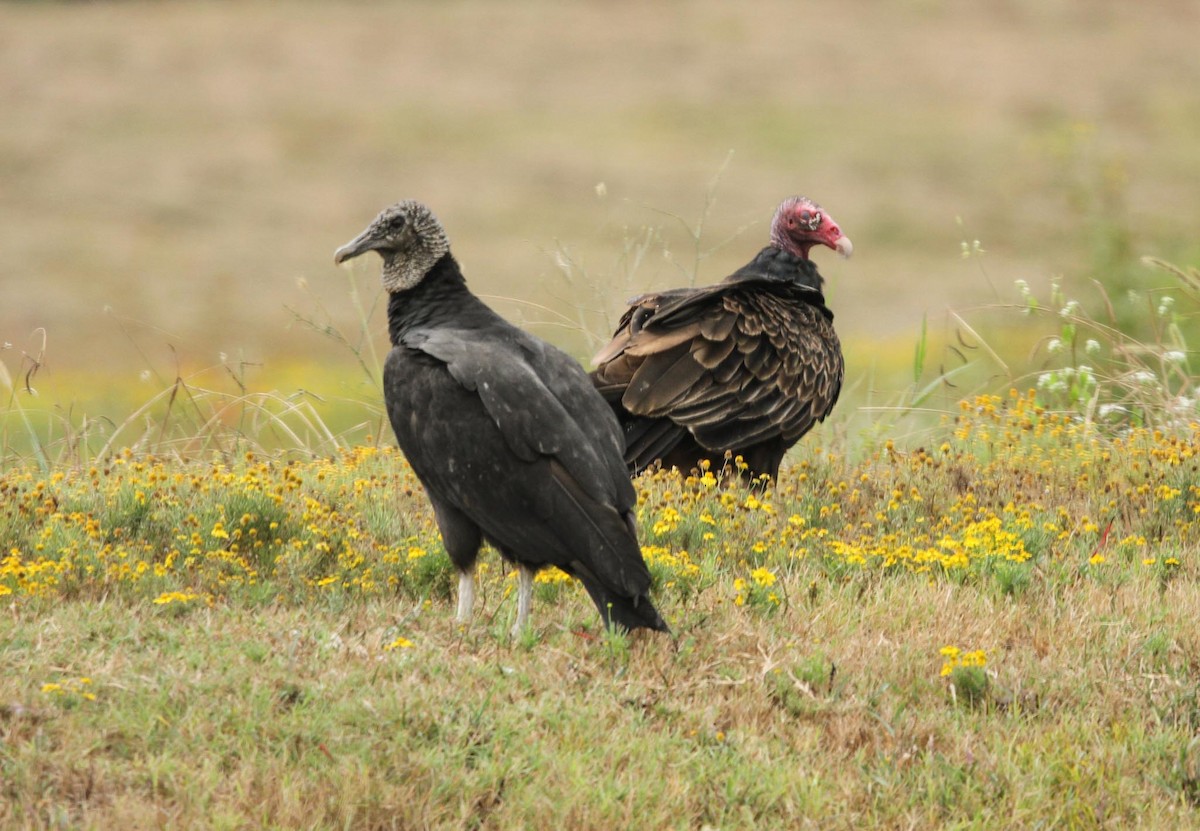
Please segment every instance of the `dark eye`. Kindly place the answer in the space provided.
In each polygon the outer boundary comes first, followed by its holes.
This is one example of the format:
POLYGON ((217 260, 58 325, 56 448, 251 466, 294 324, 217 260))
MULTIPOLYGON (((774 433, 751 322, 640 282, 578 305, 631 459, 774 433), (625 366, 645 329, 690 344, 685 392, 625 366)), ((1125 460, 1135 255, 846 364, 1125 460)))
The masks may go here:
POLYGON ((389 219, 388 226, 391 230, 396 231, 403 229, 405 222, 405 217, 402 215, 398 215, 389 219))

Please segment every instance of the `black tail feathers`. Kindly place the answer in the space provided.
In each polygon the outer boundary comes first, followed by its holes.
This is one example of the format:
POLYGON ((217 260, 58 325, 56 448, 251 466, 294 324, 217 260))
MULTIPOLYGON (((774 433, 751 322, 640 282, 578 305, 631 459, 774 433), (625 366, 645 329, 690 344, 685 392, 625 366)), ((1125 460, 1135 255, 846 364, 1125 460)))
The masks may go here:
POLYGON ((645 628, 670 634, 670 629, 648 597, 644 596, 629 598, 618 596, 589 581, 583 581, 585 587, 599 611, 606 625, 629 631, 640 628, 645 628))

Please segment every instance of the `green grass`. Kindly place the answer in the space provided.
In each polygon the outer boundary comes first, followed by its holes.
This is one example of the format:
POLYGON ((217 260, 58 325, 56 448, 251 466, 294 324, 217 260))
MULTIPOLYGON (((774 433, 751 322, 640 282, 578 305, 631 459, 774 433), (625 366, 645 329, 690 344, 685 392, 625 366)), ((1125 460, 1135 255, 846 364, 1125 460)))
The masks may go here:
POLYGON ((703 827, 1186 827, 1200 821, 1198 656, 1200 501, 1200 426, 1106 437, 1073 416, 1045 411, 1029 396, 982 397, 965 402, 928 449, 903 451, 887 443, 852 455, 807 441, 775 488, 762 495, 662 473, 638 479, 641 536, 655 580, 654 595, 675 636, 606 635, 581 588, 550 576, 538 584, 531 632, 510 640, 513 577, 490 553, 481 572, 481 607, 467 627, 453 623, 452 578, 422 492, 398 453, 366 448, 316 462, 247 457, 225 464, 121 456, 91 468, 9 471, 3 475, 0 653, 0 821, 13 827, 298 827, 321 828, 703 827), (948 647, 982 655, 983 666, 950 666, 948 647))
POLYGON ((1103 4, 1083 15, 1067 6, 845 3, 821 21, 781 0, 614 12, 606 3, 296 5, 284 18, 273 4, 3 5, 0 171, 0 280, 8 328, 0 332, 0 826, 19 828, 1175 828, 1200 826, 1200 489, 1195 344, 1200 304, 1196 257, 1197 54, 1179 5, 1103 4), (854 261, 821 260, 847 357, 847 386, 835 415, 794 451, 777 486, 759 494, 661 474, 638 479, 640 539, 672 637, 606 634, 581 588, 551 572, 537 583, 531 630, 510 639, 515 577, 489 552, 471 624, 453 623, 453 575, 419 484, 391 445, 377 390, 385 330, 373 266, 339 276, 329 255, 387 201, 424 198, 445 221, 472 286, 509 317, 583 356, 609 331, 623 299, 642 290, 718 280, 758 250, 772 206, 797 190, 823 202, 857 243, 854 261))

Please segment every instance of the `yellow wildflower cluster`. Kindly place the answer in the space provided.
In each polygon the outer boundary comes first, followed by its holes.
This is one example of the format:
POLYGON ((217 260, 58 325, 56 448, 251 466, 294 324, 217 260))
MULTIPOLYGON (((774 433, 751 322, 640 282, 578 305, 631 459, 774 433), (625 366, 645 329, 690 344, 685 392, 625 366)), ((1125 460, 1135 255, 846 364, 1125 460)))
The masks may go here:
POLYGON ((653 525, 652 532, 654 536, 661 536, 675 530, 678 525, 681 518, 680 513, 673 507, 667 506, 662 509, 658 520, 653 525))
POLYGON ((772 588, 777 582, 777 575, 768 568, 760 567, 751 570, 749 580, 741 577, 737 578, 732 582, 735 594, 734 603, 739 606, 749 605, 769 609, 777 607, 781 604, 781 599, 776 589, 772 588))
POLYGON ((536 572, 534 579, 535 584, 552 585, 565 583, 569 583, 573 580, 570 575, 555 567, 552 567, 536 572))
MULTIPOLYGON (((637 518, 643 554, 665 608, 705 591, 763 611, 782 607, 784 599, 804 597, 820 580, 851 581, 861 572, 917 573, 925 580, 1010 580, 1047 561, 1097 565, 1082 572, 1088 579, 1109 579, 1123 569, 1147 569, 1164 580, 1195 567, 1200 547, 1200 424, 1170 432, 1132 429, 1113 439, 1073 416, 1045 411, 1029 393, 971 398, 921 447, 906 450, 892 441, 848 456, 803 443, 776 483, 748 488, 734 475, 705 469, 689 476, 661 470, 639 477, 637 518)), ((418 601, 449 599, 455 579, 422 487, 397 450, 358 447, 331 459, 287 463, 253 458, 184 464, 124 454, 96 466, 46 472, 21 468, 0 472, 0 592, 6 603, 115 595, 184 612, 242 594, 294 602, 329 597, 402 596, 418 601)), ((536 578, 543 595, 554 601, 582 596, 556 589, 571 584, 565 573, 546 569, 536 578)), ((506 592, 508 567, 489 570, 486 558, 476 571, 483 591, 506 592)))
POLYGON ((688 581, 694 580, 700 576, 701 570, 686 550, 673 550, 667 547, 656 545, 642 546, 642 556, 653 573, 658 574, 661 580, 667 585, 674 585, 675 581, 682 580, 688 581))
POLYGON ((987 664, 986 653, 983 649, 964 652, 954 645, 946 645, 939 650, 944 660, 939 674, 944 677, 951 675, 957 667, 969 668, 973 667, 984 668, 987 664))
POLYGON ((67 704, 80 700, 87 701, 95 701, 97 697, 90 689, 93 680, 89 677, 63 679, 59 682, 47 682, 42 684, 41 692, 57 699, 67 704))
POLYGON ((200 596, 192 592, 169 591, 161 594, 152 602, 157 605, 166 605, 176 603, 184 604, 196 599, 200 596))
POLYGON ((11 512, 0 516, 0 536, 11 542, 0 555, 0 594, 28 597, 51 597, 78 591, 100 593, 127 589, 158 604, 182 604, 197 597, 219 597, 233 590, 271 580, 298 581, 312 591, 336 589, 369 594, 408 584, 424 594, 443 581, 444 556, 433 569, 414 562, 413 551, 441 548, 434 525, 416 479, 396 452, 359 447, 337 459, 301 464, 281 464, 250 459, 239 465, 171 463, 124 454, 105 465, 42 476, 28 469, 0 474, 0 489, 11 512))

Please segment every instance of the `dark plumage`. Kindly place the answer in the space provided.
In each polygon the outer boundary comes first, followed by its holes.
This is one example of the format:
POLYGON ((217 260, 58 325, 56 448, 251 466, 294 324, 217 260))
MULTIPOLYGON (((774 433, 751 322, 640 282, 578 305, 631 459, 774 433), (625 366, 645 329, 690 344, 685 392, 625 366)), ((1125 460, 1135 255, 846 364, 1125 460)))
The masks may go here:
POLYGON ((485 538, 520 569, 516 633, 526 624, 535 570, 554 565, 582 581, 606 624, 668 630, 649 598, 650 575, 641 555, 634 524, 635 493, 624 470, 620 427, 578 363, 553 346, 510 325, 469 291, 440 224, 423 204, 406 200, 384 210, 356 239, 336 251, 337 264, 374 249, 383 257, 383 283, 389 293, 388 320, 392 347, 384 367, 384 398, 398 443, 428 493, 448 553, 460 573, 458 619, 466 622, 473 606, 475 561, 485 538))
POLYGON ((644 295, 632 300, 609 344, 596 355, 592 380, 620 419, 625 439, 625 462, 633 474, 657 462, 689 471, 705 460, 715 472, 726 465, 726 453, 744 458, 743 476, 753 479, 765 474, 775 479, 785 451, 831 411, 842 386, 844 367, 840 344, 822 293, 823 279, 807 254, 812 245, 824 244, 849 257, 853 247, 834 221, 817 204, 795 196, 781 203, 772 222, 771 241, 753 260, 720 283, 702 288, 682 288, 644 295))

